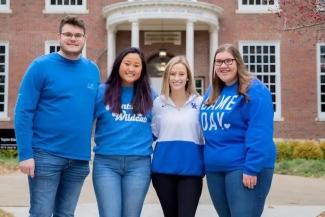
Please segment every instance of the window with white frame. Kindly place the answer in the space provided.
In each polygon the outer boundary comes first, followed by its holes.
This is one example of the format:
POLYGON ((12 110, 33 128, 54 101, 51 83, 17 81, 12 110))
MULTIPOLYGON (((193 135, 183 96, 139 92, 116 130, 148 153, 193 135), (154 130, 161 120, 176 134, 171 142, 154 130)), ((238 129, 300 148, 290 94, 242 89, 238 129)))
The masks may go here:
POLYGON ((268 87, 270 91, 272 96, 273 106, 275 116, 275 120, 281 120, 280 83, 280 56, 279 52, 280 48, 279 43, 275 42, 247 42, 243 41, 245 42, 240 42, 240 50, 243 56, 243 58, 248 70, 252 73, 259 79, 268 87))
MULTIPOLYGON (((52 40, 48 40, 46 41, 45 42, 45 51, 44 53, 46 54, 54 52, 58 52, 60 50, 60 46, 58 41, 52 40)), ((83 49, 82 54, 85 58, 86 56, 86 44, 83 49)))
POLYGON ((197 92, 202 96, 204 93, 204 77, 195 77, 195 87, 197 92))
POLYGON ((12 11, 10 8, 10 0, 0 0, 0 13, 11 13, 12 11))
POLYGON ((325 43, 321 43, 317 45, 317 62, 318 86, 317 98, 318 100, 318 119, 322 121, 325 121, 325 43))
POLYGON ((89 12, 87 9, 87 0, 45 0, 45 10, 42 12, 47 13, 69 13, 84 14, 89 12))
POLYGON ((9 50, 9 46, 8 42, 1 42, 0 40, 0 120, 5 120, 9 118, 8 115, 8 60, 9 54, 8 56, 9 50))
POLYGON ((238 0, 238 10, 235 12, 240 13, 270 13, 279 10, 279 0, 238 0))

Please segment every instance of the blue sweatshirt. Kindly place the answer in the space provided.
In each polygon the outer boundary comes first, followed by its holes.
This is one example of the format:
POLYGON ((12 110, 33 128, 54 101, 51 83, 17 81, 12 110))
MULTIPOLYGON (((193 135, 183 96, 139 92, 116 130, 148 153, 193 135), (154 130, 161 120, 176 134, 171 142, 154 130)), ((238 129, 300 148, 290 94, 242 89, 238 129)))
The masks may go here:
POLYGON ((197 95, 192 95, 182 107, 177 108, 171 99, 162 95, 154 100, 152 130, 155 137, 157 137, 157 141, 153 155, 152 166, 152 172, 158 173, 178 175, 203 176, 204 174, 203 157, 203 137, 200 125, 199 116, 199 111, 202 101, 202 97, 197 95))
POLYGON ((108 105, 105 105, 104 98, 105 91, 108 86, 104 84, 99 86, 96 104, 96 118, 95 141, 96 145, 94 149, 95 154, 108 155, 128 155, 147 156, 152 153, 152 136, 150 124, 151 124, 151 112, 145 115, 133 113, 132 101, 133 97, 133 86, 122 87, 121 104, 121 114, 112 113, 108 105))
POLYGON ((99 81, 99 70, 95 63, 82 57, 77 60, 69 60, 56 53, 52 53, 37 58, 31 63, 24 76, 19 91, 15 111, 14 123, 20 161, 33 158, 33 148, 38 148, 49 153, 54 155, 71 159, 86 160, 90 159, 91 148, 90 144, 96 94, 99 81))
MULTIPOLYGON (((273 141, 273 109, 271 95, 269 91, 264 84, 258 80, 252 80, 248 91, 249 101, 245 102, 244 96, 237 94, 238 82, 230 86, 225 86, 215 104, 208 106, 202 104, 200 115, 201 124, 206 142, 204 153, 205 168, 207 172, 213 172, 239 170, 243 170, 244 174, 255 175, 265 168, 274 168, 275 158, 276 153, 275 149, 275 145, 273 141)), ((203 99, 206 100, 210 93, 209 90, 203 99)))

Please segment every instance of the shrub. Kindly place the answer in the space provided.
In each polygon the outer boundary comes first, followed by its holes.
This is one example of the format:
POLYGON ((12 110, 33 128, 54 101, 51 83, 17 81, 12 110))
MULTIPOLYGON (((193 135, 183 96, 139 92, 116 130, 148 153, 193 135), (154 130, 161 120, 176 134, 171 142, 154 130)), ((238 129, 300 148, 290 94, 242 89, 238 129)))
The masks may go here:
POLYGON ((277 142, 276 140, 277 152, 277 161, 288 160, 292 159, 293 151, 294 146, 291 144, 289 140, 278 140, 277 142))
POLYGON ((7 158, 16 158, 17 156, 17 150, 15 149, 8 149, 4 150, 0 150, 0 157, 7 158))
POLYGON ((323 157, 323 153, 321 149, 318 145, 316 141, 310 140, 303 140, 294 146, 293 154, 293 158, 312 159, 322 159, 323 157))
POLYGON ((321 142, 320 142, 319 146, 323 153, 323 157, 325 160, 325 141, 321 142))
POLYGON ((5 210, 0 209, 0 217, 14 217, 14 215, 10 213, 3 211, 5 210))

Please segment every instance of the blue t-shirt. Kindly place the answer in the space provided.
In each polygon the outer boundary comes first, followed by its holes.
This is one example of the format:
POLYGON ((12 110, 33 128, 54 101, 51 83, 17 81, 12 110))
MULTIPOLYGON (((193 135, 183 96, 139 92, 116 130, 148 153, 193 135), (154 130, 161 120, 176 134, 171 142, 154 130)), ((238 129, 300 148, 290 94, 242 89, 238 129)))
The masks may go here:
POLYGON ((99 82, 99 70, 95 63, 83 57, 77 60, 70 60, 63 57, 57 53, 52 53, 35 59, 28 68, 25 74, 20 87, 15 110, 15 118, 14 122, 20 160, 25 160, 33 157, 33 153, 32 148, 38 148, 49 153, 54 155, 71 159, 89 160, 91 151, 91 135, 96 95, 99 82))
POLYGON ((96 145, 94 149, 95 154, 108 155, 129 155, 147 156, 152 153, 152 146, 151 119, 151 111, 146 114, 134 114, 132 105, 133 93, 133 87, 131 86, 122 87, 121 102, 121 113, 112 113, 108 105, 104 104, 104 97, 105 91, 108 86, 104 84, 99 86, 96 104, 96 117, 95 140, 96 145))
MULTIPOLYGON (((251 175, 255 175, 264 168, 274 168, 275 158, 276 153, 275 149, 275 145, 273 141, 273 109, 271 95, 269 91, 264 84, 258 80, 252 80, 247 93, 250 99, 246 103, 243 96, 237 94, 238 83, 223 88, 220 95, 214 104, 207 106, 203 103, 201 107, 200 115, 201 125, 206 143, 204 153, 205 168, 207 172, 229 171, 241 169, 245 173, 251 175)), ((204 97, 205 102, 210 93, 211 88, 204 97)))

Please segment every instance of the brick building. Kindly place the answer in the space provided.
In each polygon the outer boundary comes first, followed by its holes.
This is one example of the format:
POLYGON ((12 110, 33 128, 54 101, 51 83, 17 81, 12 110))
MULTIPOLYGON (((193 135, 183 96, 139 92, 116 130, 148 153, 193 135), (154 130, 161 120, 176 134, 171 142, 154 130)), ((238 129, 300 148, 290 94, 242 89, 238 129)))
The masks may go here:
MULTIPOLYGON (((84 51, 84 55, 93 60, 99 65, 103 82, 109 73, 111 65, 117 53, 123 48, 131 45, 139 47, 144 51, 152 78, 152 85, 158 90, 161 83, 161 74, 165 64, 170 57, 182 54, 187 56, 193 69, 197 88, 202 94, 209 84, 209 75, 212 58, 215 51, 219 44, 230 43, 237 45, 243 55, 248 68, 252 72, 268 86, 272 93, 275 112, 275 138, 302 138, 325 139, 325 39, 318 36, 325 29, 309 28, 308 34, 299 34, 294 31, 283 31, 283 19, 278 17, 274 12, 278 10, 277 1, 269 0, 209 0, 205 1, 187 0, 131 0, 127 1, 107 0, 0 0, 0 129, 13 128, 13 111, 20 82, 27 67, 35 57, 59 49, 56 39, 60 19, 66 14, 75 14, 81 17, 86 21, 88 38, 84 51)), ((325 7, 320 7, 316 10, 324 11, 325 7)))

